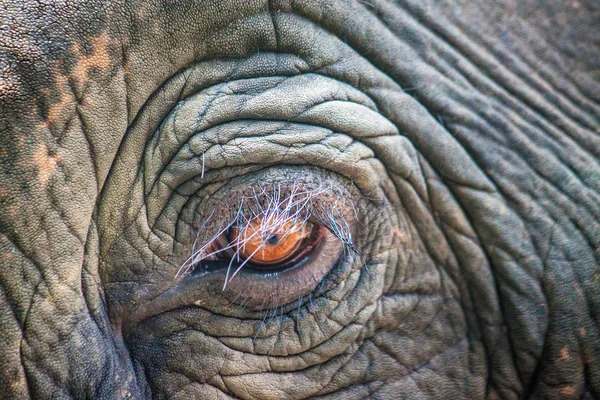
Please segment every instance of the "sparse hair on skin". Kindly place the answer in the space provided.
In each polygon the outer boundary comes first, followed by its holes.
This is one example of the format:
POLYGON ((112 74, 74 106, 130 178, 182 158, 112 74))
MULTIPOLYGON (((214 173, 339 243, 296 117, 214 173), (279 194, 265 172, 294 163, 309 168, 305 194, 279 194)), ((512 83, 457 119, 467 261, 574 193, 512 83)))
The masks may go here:
MULTIPOLYGON (((303 228, 308 221, 320 224, 326 228, 343 243, 344 255, 354 254, 363 260, 354 244, 350 225, 343 214, 346 209, 347 196, 334 190, 330 187, 322 184, 317 187, 303 187, 295 183, 279 182, 257 188, 251 188, 251 194, 243 194, 232 204, 227 202, 220 211, 213 209, 196 232, 191 251, 191 255, 180 267, 175 277, 179 279, 201 266, 203 260, 215 260, 220 253, 227 252, 231 253, 223 287, 224 291, 228 284, 241 270, 252 256, 275 234, 282 238, 303 228), (260 227, 252 229, 250 236, 238 235, 232 242, 218 248, 213 245, 234 226, 240 233, 248 229, 250 222, 255 223, 260 220, 260 227), (246 243, 259 235, 262 243, 249 257, 243 260, 239 253, 246 243), (206 240, 200 238, 209 221, 215 218, 220 219, 216 233, 206 240), (237 261, 236 268, 232 268, 237 261)), ((358 210, 353 203, 351 208, 358 221, 358 210)))

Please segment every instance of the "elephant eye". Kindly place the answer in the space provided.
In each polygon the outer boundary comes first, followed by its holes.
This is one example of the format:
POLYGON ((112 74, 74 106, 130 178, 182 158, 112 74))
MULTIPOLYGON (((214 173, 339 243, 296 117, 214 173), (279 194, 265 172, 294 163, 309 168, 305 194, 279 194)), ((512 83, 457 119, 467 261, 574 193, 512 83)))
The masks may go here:
POLYGON ((247 307, 281 306, 308 295, 323 281, 325 277, 341 261, 351 263, 355 250, 352 240, 356 211, 350 204, 349 196, 344 196, 328 187, 298 186, 294 183, 281 182, 276 184, 256 187, 242 187, 238 190, 227 190, 227 200, 223 201, 213 197, 215 203, 207 203, 205 208, 214 210, 206 218, 197 231, 198 235, 192 246, 192 254, 179 270, 178 277, 188 275, 193 279, 204 277, 220 287, 221 294, 235 303, 238 299, 247 307))
POLYGON ((219 249, 228 249, 223 255, 237 258, 239 262, 246 262, 248 266, 268 271, 291 265, 310 254, 317 247, 319 236, 323 236, 323 226, 303 220, 292 221, 282 216, 263 216, 254 217, 246 225, 233 227, 219 238, 216 245, 219 249))

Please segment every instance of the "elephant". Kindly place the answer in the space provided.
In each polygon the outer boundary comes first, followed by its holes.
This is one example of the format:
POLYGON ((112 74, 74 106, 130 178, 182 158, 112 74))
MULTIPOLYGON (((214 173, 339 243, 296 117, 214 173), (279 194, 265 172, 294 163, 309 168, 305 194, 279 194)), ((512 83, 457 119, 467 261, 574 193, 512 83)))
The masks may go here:
POLYGON ((152 399, 353 399, 600 398, 600 4, 593 0, 395 0, 293 0, 11 1, 2 1, 0 40, 0 388, 1 398, 152 399))

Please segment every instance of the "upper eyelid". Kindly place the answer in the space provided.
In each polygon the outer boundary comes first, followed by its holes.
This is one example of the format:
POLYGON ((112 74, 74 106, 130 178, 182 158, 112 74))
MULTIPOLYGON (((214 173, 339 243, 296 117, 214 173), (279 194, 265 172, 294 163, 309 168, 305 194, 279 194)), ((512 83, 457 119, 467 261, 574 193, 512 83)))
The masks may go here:
MULTIPOLYGON (((298 106, 297 99, 306 97, 306 91, 300 86, 293 86, 298 93, 282 94, 274 97, 278 99, 276 107, 272 107, 273 102, 257 101, 263 93, 259 93, 252 103, 247 99, 240 103, 234 102, 230 104, 225 102, 215 103, 209 88, 189 97, 170 112, 160 128, 161 135, 153 135, 148 144, 150 149, 161 148, 161 157, 169 153, 168 160, 178 152, 168 149, 174 145, 176 149, 183 143, 170 143, 161 141, 161 137, 174 137, 187 140, 198 133, 216 128, 221 123, 230 123, 248 118, 253 119, 263 114, 268 115, 264 117, 265 121, 281 121, 303 123, 309 123, 313 116, 338 110, 346 104, 362 107, 369 114, 369 118, 363 120, 377 119, 377 123, 370 125, 367 130, 372 135, 394 135, 398 134, 395 126, 375 112, 374 103, 362 92, 344 83, 338 82, 323 76, 308 74, 324 81, 322 85, 312 79, 307 80, 310 88, 315 88, 320 91, 324 85, 336 86, 336 91, 323 93, 328 95, 324 97, 311 91, 309 97, 313 99, 302 110, 299 114, 282 114, 278 117, 273 116, 273 112, 280 113, 288 107, 280 103, 284 100, 289 103, 290 110, 298 106), (196 118, 200 112, 203 122, 183 125, 174 132, 169 133, 174 127, 173 123, 177 120, 184 120, 188 118, 196 118), (333 101, 340 104, 329 104, 327 111, 315 111, 320 107, 333 101), (239 113, 238 106, 243 106, 248 116, 239 113), (190 110, 187 117, 181 115, 186 109, 190 110), (192 129, 185 133, 186 126, 192 129), (214 109, 218 110, 218 114, 213 113, 214 109)), ((344 133, 345 127, 329 127, 318 123, 314 125, 344 133)), ((304 75, 281 78, 286 82, 293 82, 298 79, 306 79, 304 75)), ((149 180, 146 184, 147 191, 153 186, 153 182, 149 180)), ((201 149, 198 154, 204 154, 208 149, 201 149)), ((265 85, 265 93, 269 93, 269 85, 265 85)), ((231 95, 222 95, 226 99, 230 99, 231 95)), ((206 142, 206 146, 212 146, 211 142, 206 142)), ((341 122, 342 118, 336 119, 341 122)))
MULTIPOLYGON (((284 224, 289 221, 307 221, 310 217, 321 223, 331 223, 343 217, 337 203, 341 201, 345 207, 354 203, 348 193, 338 193, 339 190, 322 183, 309 185, 298 184, 294 181, 285 180, 271 186, 263 184, 259 186, 253 185, 241 192, 237 191, 231 192, 225 188, 229 204, 221 205, 220 212, 215 212, 217 204, 212 202, 204 205, 204 209, 212 209, 200 226, 200 230, 206 228, 206 220, 211 220, 219 225, 215 232, 208 228, 202 234, 201 244, 197 246, 195 241, 193 247, 199 253, 231 227, 236 225, 243 225, 257 217, 264 216, 268 218, 272 224, 284 224), (247 195, 243 191, 250 191, 253 195, 247 195), (325 213, 329 213, 326 218, 325 213)), ((334 227, 333 231, 339 232, 350 229, 347 221, 342 221, 340 226, 334 227)), ((350 208, 354 217, 358 218, 358 211, 353 204, 350 208)), ((186 268, 198 260, 191 257, 186 262, 186 268)), ((214 254, 212 252, 203 256, 207 257, 214 254)), ((195 237, 200 238, 200 231, 195 237)), ((346 239, 351 241, 351 237, 346 239)))

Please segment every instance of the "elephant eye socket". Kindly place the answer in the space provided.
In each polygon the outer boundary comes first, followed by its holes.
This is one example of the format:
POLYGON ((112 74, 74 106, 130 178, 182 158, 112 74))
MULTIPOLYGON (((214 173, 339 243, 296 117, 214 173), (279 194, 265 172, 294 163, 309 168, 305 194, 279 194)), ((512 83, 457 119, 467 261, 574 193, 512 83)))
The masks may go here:
POLYGON ((234 226, 217 241, 217 246, 230 249, 225 254, 229 256, 238 258, 240 262, 247 262, 249 266, 268 270, 291 264, 308 255, 316 247, 321 229, 319 225, 303 220, 291 221, 281 217, 264 215, 256 217, 243 226, 234 226))

